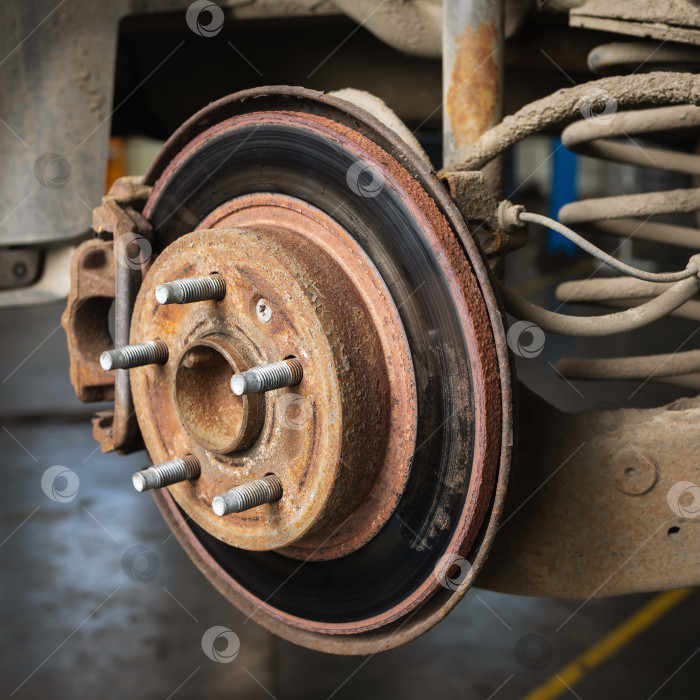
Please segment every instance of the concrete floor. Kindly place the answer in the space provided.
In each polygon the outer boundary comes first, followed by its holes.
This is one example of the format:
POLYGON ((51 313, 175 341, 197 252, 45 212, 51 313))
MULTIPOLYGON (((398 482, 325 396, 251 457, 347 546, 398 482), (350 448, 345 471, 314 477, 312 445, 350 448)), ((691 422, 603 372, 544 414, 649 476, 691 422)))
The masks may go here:
MULTIPOLYGON (((62 304, 34 309, 1 311, 0 323, 5 341, 0 347, 0 447, 6 487, 0 491, 0 566, 3 594, 0 598, 0 695, 19 699, 42 698, 275 698, 279 700, 423 698, 437 696, 507 700, 522 698, 643 605, 652 595, 589 601, 559 633, 554 630, 579 606, 579 602, 525 598, 472 590, 450 616, 424 637, 400 649, 366 658, 326 656, 282 642, 242 616, 214 590, 180 549, 148 496, 134 493, 129 475, 148 460, 144 453, 125 457, 100 454, 91 436, 88 411, 73 396, 68 380, 64 332, 58 326, 62 304), (240 640, 240 652, 232 663, 215 663, 203 653, 202 636, 214 624, 232 629, 240 640), (50 499, 42 487, 42 474, 56 464, 70 468, 78 477, 58 477, 53 486, 67 495, 65 503, 50 499), (520 650, 528 635, 536 635, 540 664, 530 663, 520 650)), ((613 698, 696 698, 700 667, 699 636, 700 596, 693 594, 561 696, 590 700, 613 698)), ((602 394, 594 385, 576 393, 553 375, 546 363, 529 361, 518 369, 528 382, 550 390, 558 404, 578 411, 596 403, 602 394)), ((648 388, 637 397, 642 403, 673 398, 673 391, 648 388)), ((558 339, 546 351, 558 355, 562 348, 558 339)), ((627 393, 619 391, 620 406, 627 393)))

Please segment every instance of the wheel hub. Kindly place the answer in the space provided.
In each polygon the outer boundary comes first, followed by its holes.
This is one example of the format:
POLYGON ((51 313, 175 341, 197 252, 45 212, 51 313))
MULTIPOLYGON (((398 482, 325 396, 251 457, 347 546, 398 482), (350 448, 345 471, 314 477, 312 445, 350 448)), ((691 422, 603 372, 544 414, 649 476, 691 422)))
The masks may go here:
POLYGON ((265 196, 240 197, 203 220, 203 228, 174 241, 157 259, 140 290, 132 321, 132 344, 159 337, 171 350, 168 363, 131 369, 136 411, 150 455, 162 463, 187 453, 198 457, 202 471, 198 479, 169 486, 170 493, 187 515, 208 532, 229 545, 252 550, 280 550, 288 556, 316 560, 339 557, 360 548, 383 527, 394 510, 406 484, 415 443, 416 407, 413 367, 405 333, 391 296, 369 260, 348 234, 322 212, 292 198, 265 196), (304 372, 301 384, 262 394, 235 395, 229 386, 232 374, 290 357, 299 358, 304 372), (247 512, 217 518, 210 506, 215 495, 272 473, 282 480, 283 498, 247 512), (154 288, 173 279, 208 275, 214 271, 226 281, 226 297, 198 303, 161 305, 155 300, 154 288))

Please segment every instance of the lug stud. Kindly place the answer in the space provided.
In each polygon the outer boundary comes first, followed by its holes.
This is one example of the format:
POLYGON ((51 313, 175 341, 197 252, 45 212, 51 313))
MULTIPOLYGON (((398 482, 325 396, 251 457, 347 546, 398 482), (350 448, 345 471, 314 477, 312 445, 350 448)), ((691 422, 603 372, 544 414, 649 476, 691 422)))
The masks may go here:
POLYGON ((100 357, 100 365, 105 370, 127 369, 152 364, 163 364, 167 362, 169 353, 167 345, 161 340, 154 340, 131 345, 127 345, 120 348, 103 352, 100 357))
POLYGON ((266 503, 270 503, 279 500, 283 495, 282 483, 276 475, 272 474, 260 479, 231 489, 225 493, 214 497, 212 504, 212 509, 216 515, 223 516, 233 513, 239 513, 256 507, 266 503))
POLYGON ((226 284, 224 278, 216 272, 208 276, 178 279, 171 282, 158 285, 155 290, 155 296, 158 303, 162 305, 171 304, 184 304, 201 301, 212 300, 221 300, 226 294, 226 284))
POLYGON ((197 478, 201 472, 200 464, 196 457, 189 455, 183 458, 179 458, 146 468, 132 475, 133 486, 137 491, 142 492, 148 490, 162 488, 183 481, 197 478))
POLYGON ((303 369, 300 361, 294 357, 283 361, 261 365, 233 375, 230 382, 233 393, 239 396, 246 394, 257 394, 284 387, 294 386, 300 383, 303 377, 303 369))

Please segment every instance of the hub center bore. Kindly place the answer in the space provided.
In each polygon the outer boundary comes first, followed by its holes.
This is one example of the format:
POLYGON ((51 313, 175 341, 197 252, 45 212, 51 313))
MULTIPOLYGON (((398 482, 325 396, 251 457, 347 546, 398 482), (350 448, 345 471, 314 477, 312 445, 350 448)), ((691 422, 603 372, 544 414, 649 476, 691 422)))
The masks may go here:
POLYGON ((211 335, 190 343, 182 355, 176 370, 175 381, 175 393, 181 421, 190 436, 210 452, 222 454, 246 448, 259 433, 262 425, 264 407, 261 398, 256 394, 239 396, 230 390, 230 381, 233 375, 241 370, 243 360, 235 358, 236 352, 233 340, 222 335, 211 335))

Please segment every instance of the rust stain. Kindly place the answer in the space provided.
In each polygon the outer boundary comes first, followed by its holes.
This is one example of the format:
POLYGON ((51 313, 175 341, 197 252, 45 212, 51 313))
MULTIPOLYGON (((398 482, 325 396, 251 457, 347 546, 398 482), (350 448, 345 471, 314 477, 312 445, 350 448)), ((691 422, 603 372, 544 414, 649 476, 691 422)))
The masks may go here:
MULTIPOLYGON (((455 460, 455 470, 470 468, 468 491, 464 507, 452 525, 455 531, 444 560, 449 561, 449 555, 466 556, 488 514, 498 467, 502 405, 499 399, 500 378, 495 346, 488 312, 474 272, 450 226, 431 198, 414 177, 377 144, 363 136, 355 129, 317 115, 309 115, 285 111, 276 113, 276 119, 304 128, 312 129, 340 142, 359 156, 371 161, 392 185, 400 191, 407 210, 424 224, 426 237, 441 260, 454 292, 459 318, 464 327, 472 361, 471 382, 465 378, 458 387, 466 406, 472 385, 475 396, 470 420, 474 427, 472 459, 464 452, 465 461, 455 460)), ((232 588, 266 614, 265 623, 276 620, 296 628, 295 635, 306 632, 354 635, 384 626, 417 608, 428 599, 445 591, 440 582, 441 575, 435 574, 393 607, 371 618, 338 624, 299 618, 256 599, 231 577, 227 577, 229 593, 232 588)), ((308 216, 312 207, 289 202, 281 206, 284 195, 260 194, 239 197, 221 206, 199 224, 197 234, 210 227, 232 226, 249 231, 262 231, 262 226, 275 223, 266 234, 267 239, 274 238, 281 250, 283 235, 275 233, 300 205, 308 216), (258 208, 274 207, 275 211, 260 217, 250 215, 258 208), (246 207, 241 202, 252 199, 246 207)), ((328 520, 325 513, 323 523, 284 549, 284 554, 306 559, 343 555, 345 543, 354 543, 353 548, 366 537, 366 526, 358 533, 349 522, 338 528, 338 519, 328 520), (314 549, 303 551, 316 537, 328 538, 327 522, 332 522, 331 534, 336 527, 341 539, 320 556, 314 549)), ((351 335, 347 347, 358 347, 360 343, 352 338, 360 327, 370 328, 371 324, 353 324, 351 309, 358 305, 346 302, 353 295, 350 288, 339 294, 337 288, 342 275, 320 275, 326 280, 331 293, 326 293, 322 306, 338 304, 330 314, 319 313, 317 320, 324 324, 333 318, 346 318, 346 323, 325 326, 337 360, 340 346, 335 333, 342 331, 351 335)), ((355 415, 340 414, 344 444, 351 448, 341 459, 336 479, 346 481, 347 466, 357 465, 357 447, 366 455, 374 453, 367 445, 377 437, 365 429, 362 441, 356 439, 358 420, 368 412, 355 410, 355 415)), ((360 526, 370 512, 377 511, 376 494, 397 496, 403 488, 390 478, 385 486, 379 483, 383 472, 391 477, 392 471, 383 469, 363 502, 368 512, 364 514, 362 504, 351 516, 360 526)), ((398 439, 393 455, 408 443, 413 451, 416 425, 403 414, 409 406, 404 401, 404 411, 397 410, 388 435, 398 439)), ((213 133, 228 128, 239 128, 271 117, 260 113, 252 113, 212 127, 213 133)), ((347 387, 341 401, 343 407, 366 406, 368 393, 347 387), (346 403, 347 395, 352 395, 355 400, 346 403)), ((312 251, 300 246, 293 254, 305 256, 292 267, 310 272, 317 266, 312 251)), ((390 348, 394 362, 384 362, 385 369, 400 370, 396 366, 397 350, 392 342, 381 346, 390 348)), ((310 236, 315 219, 307 216, 304 226, 296 230, 298 235, 310 236)), ((335 227, 326 222, 324 234, 314 239, 317 246, 327 239, 335 227)), ((295 280, 318 279, 322 270, 299 275, 295 280)), ((299 473, 291 473, 293 465, 277 459, 277 463, 290 470, 293 483, 298 483, 299 473)), ((328 500, 331 510, 345 514, 348 510, 338 509, 334 492, 328 500)), ((332 491, 348 494, 339 482, 332 491)), ((180 494, 171 492, 158 495, 179 498, 180 494)), ((367 352, 372 349, 373 343, 369 342, 362 346, 367 352)), ((186 148, 197 149, 197 139, 186 148)), ((350 478, 350 483, 357 484, 366 481, 350 478)), ((369 421, 375 429, 384 423, 369 421)), ((384 396, 384 392, 378 389, 373 395, 384 396)), ((371 361, 368 365, 378 369, 378 363, 371 361)), ((333 537, 320 548, 326 550, 333 537)), ((227 250, 227 259, 231 258, 231 246, 227 250)), ((359 289, 369 289, 371 285, 363 284, 359 289)), ((271 284, 275 275, 267 274, 271 284)), ((175 160, 187 158, 181 153, 175 160)), ((327 411, 320 411, 319 416, 328 415, 327 411)), ((389 448, 384 454, 393 454, 389 448)), ((207 139, 206 133, 198 138, 207 139)), ((335 371, 340 367, 336 360, 335 371)))
POLYGON ((66 333, 70 358, 70 373, 72 385, 79 399, 84 402, 93 402, 114 399, 114 375, 102 369, 99 363, 100 353, 112 347, 107 320, 109 308, 114 298, 114 266, 112 242, 93 239, 82 243, 75 252, 71 264, 71 290, 61 322, 66 333))
MULTIPOLYGON (((180 262, 169 256, 179 250, 177 241, 167 255, 160 255, 144 281, 134 312, 131 341, 136 343, 135 330, 149 338, 156 329, 178 348, 167 366, 135 368, 132 385, 138 416, 152 456, 157 462, 187 451, 196 438, 181 423, 173 384, 188 332, 206 314, 209 323, 201 328, 203 338, 220 331, 231 335, 261 361, 291 354, 315 358, 304 369, 308 388, 293 389, 311 402, 313 424, 304 430, 286 429, 282 439, 270 440, 284 416, 271 405, 255 449, 203 459, 203 477, 153 494, 176 536, 218 589, 250 616, 258 612, 261 623, 285 637, 314 648, 351 653, 374 651, 396 646, 424 631, 444 616, 465 591, 449 591, 440 585, 438 572, 395 606, 370 618, 340 623, 300 619, 256 598, 217 564, 197 539, 184 514, 225 542, 232 543, 231 530, 243 540, 263 534, 252 549, 280 548, 276 528, 291 522, 284 554, 302 559, 333 559, 361 546, 379 530, 401 495, 415 445, 417 414, 411 356, 404 339, 380 312, 390 303, 373 272, 351 248, 337 245, 345 232, 308 204, 289 201, 282 195, 260 193, 231 200, 207 217, 190 236, 211 237, 211 245, 198 245, 194 273, 219 269, 207 263, 223 260, 238 292, 219 304, 223 311, 214 314, 202 305, 173 309, 155 308, 152 291, 161 272, 169 280, 191 268, 193 256, 182 250, 180 262), (278 464, 291 502, 307 517, 293 522, 296 508, 285 514, 285 502, 267 506, 255 517, 230 518, 227 522, 203 522, 217 483, 248 479, 259 468, 278 464), (231 321, 249 316, 252 301, 263 292, 279 309, 269 327, 257 327, 254 315, 242 326, 231 321), (316 479, 316 500, 305 498, 294 485, 316 479), (250 233, 217 230, 222 226, 240 226, 250 233), (307 244, 298 249, 289 242, 302 236, 307 244), (387 624, 405 617, 398 629, 387 624), (293 287, 294 295, 281 293, 293 287), (318 290, 307 282, 318 281, 318 290)), ((415 174, 424 172, 389 135, 389 151, 367 136, 362 116, 351 124, 300 111, 277 110, 274 119, 321 133, 377 167, 401 198, 408 213, 424 224, 425 235, 449 281, 472 360, 471 382, 465 377, 458 386, 460 396, 475 392, 478 398, 458 417, 460 436, 473 423, 474 454, 456 460, 448 483, 469 491, 459 516, 444 517, 456 529, 448 553, 466 556, 489 513, 498 465, 502 417, 510 402, 501 403, 498 350, 505 342, 491 327, 489 285, 478 277, 483 264, 437 180, 427 188, 415 174), (448 219, 453 217, 463 240, 460 244, 448 219)), ((215 133, 272 118, 269 113, 245 114, 259 105, 242 105, 249 97, 264 94, 261 90, 235 97, 234 119, 226 123, 219 112, 230 103, 222 101, 208 110, 206 121, 215 133)), ((166 146, 159 161, 172 159, 156 190, 197 145, 198 123, 190 122, 166 146)), ((490 38, 478 33, 487 50, 474 58, 473 38, 462 37, 460 65, 478 67, 481 88, 496 71, 490 38), (467 61, 465 47, 473 52, 467 61)), ((327 98, 296 88, 278 88, 274 99, 303 96, 309 103, 327 98)), ((500 478, 494 507, 499 514, 505 482, 500 478)), ((473 566, 480 569, 483 544, 473 566)), ((158 199, 154 193, 145 215, 158 199)), ((101 229, 114 228, 110 218, 101 229)), ((146 180, 152 183, 158 164, 146 180)), ((109 415, 101 419, 108 430, 109 415)))
POLYGON ((493 25, 481 23, 477 32, 467 26, 456 43, 456 54, 446 98, 446 108, 451 124, 455 146, 462 147, 474 143, 489 127, 497 118, 500 90, 500 79, 495 50, 497 39, 497 30, 493 25))
POLYGON ((168 344, 171 356, 164 367, 146 366, 131 371, 134 398, 144 438, 153 461, 163 462, 178 454, 195 454, 203 469, 198 480, 171 488, 172 495, 195 522, 225 543, 257 551, 273 549, 303 560, 337 558, 362 546, 380 530, 394 510, 407 480, 415 440, 403 427, 417 423, 412 363, 396 310, 394 322, 389 322, 386 295, 375 271, 351 237, 319 211, 281 195, 261 194, 239 198, 214 211, 198 230, 176 240, 157 258, 138 295, 132 323, 132 343, 146 337, 158 337, 168 344), (304 365, 304 383, 266 398, 247 396, 238 408, 228 387, 232 372, 292 354, 304 365), (213 496, 269 472, 272 464, 285 489, 281 501, 262 507, 254 520, 247 515, 218 518, 209 508, 213 496), (154 287, 164 280, 180 278, 194 264, 193 275, 217 268, 230 290, 221 301, 174 307, 153 305, 154 287), (285 406, 307 407, 310 419, 296 425, 287 410, 271 411, 275 400, 291 399, 285 406), (260 324, 254 314, 255 302, 262 294, 275 310, 270 324, 260 324), (156 396, 144 385, 160 371, 166 391, 156 396), (345 348, 363 348, 349 369, 345 348), (268 419, 245 402, 262 400, 268 419), (212 451, 221 457, 214 463, 212 451))
MULTIPOLYGON (((207 423, 229 418, 232 427, 241 417, 219 415, 219 406, 195 413, 184 427, 175 389, 179 360, 191 340, 207 346, 214 332, 228 332, 257 362, 303 350, 324 351, 323 373, 307 367, 310 390, 293 389, 311 402, 312 424, 305 430, 286 429, 287 439, 272 439, 284 416, 275 403, 269 407, 259 439, 258 462, 251 446, 225 456, 199 449, 206 470, 197 482, 182 483, 153 494, 174 534, 212 583, 239 608, 279 635, 310 647, 338 653, 369 653, 397 646, 425 631, 445 616, 467 589, 449 591, 438 584, 438 572, 392 608, 373 617, 344 624, 297 618, 257 599, 207 552, 191 527, 192 513, 209 512, 212 482, 248 479, 259 465, 279 464, 288 478, 285 486, 302 510, 314 508, 295 487, 318 478, 318 463, 323 462, 325 483, 316 488, 328 505, 305 533, 289 533, 285 555, 303 559, 340 557, 372 538, 401 495, 415 441, 415 388, 409 351, 401 363, 402 352, 380 310, 387 307, 379 285, 352 250, 332 243, 336 223, 324 224, 322 213, 282 195, 258 193, 227 202, 191 235, 211 234, 220 254, 203 244, 194 256, 185 254, 178 264, 161 253, 145 280, 135 312, 133 328, 158 330, 178 347, 168 366, 135 368, 132 373, 139 422, 148 434, 151 455, 157 461, 186 452, 207 423), (226 314, 214 302, 183 308, 157 306, 152 293, 157 274, 188 275, 212 271, 212 255, 225 262, 243 295, 226 314), (244 325, 232 321, 247 316, 262 291, 272 297, 278 311, 269 327, 257 327, 254 314, 244 325), (226 246, 226 232, 203 231, 225 223, 250 230, 226 246), (287 283, 295 289, 295 314, 284 309, 289 300, 273 291, 287 283), (305 237, 306 251, 285 246, 286 232, 305 237), (318 458, 331 431, 335 450, 330 461, 318 458), (331 376, 339 383, 338 391, 330 391, 331 376), (322 263, 330 245, 331 260, 322 263), (381 454, 375 445, 389 443, 381 454), (265 330, 276 338, 259 338, 265 330), (380 404, 372 396, 388 397, 380 404)), ((455 462, 447 480, 452 489, 469 489, 460 517, 445 512, 437 527, 455 527, 449 553, 465 555, 488 519, 488 532, 469 556, 474 572, 480 570, 502 510, 506 479, 502 470, 492 499, 501 446, 503 470, 509 455, 510 392, 505 351, 505 341, 483 263, 451 200, 421 162, 415 162, 399 140, 347 102, 338 120, 336 99, 292 87, 256 89, 219 101, 186 124, 167 144, 147 178, 158 189, 197 145, 195 135, 214 124, 215 131, 247 123, 271 119, 271 114, 245 115, 273 100, 274 117, 323 134, 378 167, 413 218, 419 219, 455 294, 473 365, 473 386, 465 376, 458 389, 463 396, 473 388, 479 399, 455 417, 455 432, 464 436, 473 422, 475 453, 455 462), (279 111, 281 101, 287 101, 291 111, 279 111), (333 120, 317 115, 318 110, 334 115, 333 120), (507 435, 501 445, 501 426, 507 435)), ((79 270, 64 324, 72 342, 71 361, 84 359, 91 367, 77 366, 78 392, 115 394, 117 411, 100 412, 94 420, 95 434, 105 449, 112 449, 127 405, 97 371, 99 349, 112 341, 103 335, 108 308, 90 310, 89 302, 103 290, 109 302, 114 294, 114 265, 109 240, 149 225, 139 214, 151 188, 126 177, 117 182, 94 218, 100 245, 78 254, 79 270), (103 326, 83 324, 79 298, 103 326)), ((280 528, 285 522, 282 502, 228 523, 241 531, 280 528)), ((494 70, 477 57, 470 64, 486 72, 494 70)), ((145 210, 146 217, 158 199, 155 195, 145 210)), ((207 392, 207 377, 196 383, 207 392)))

